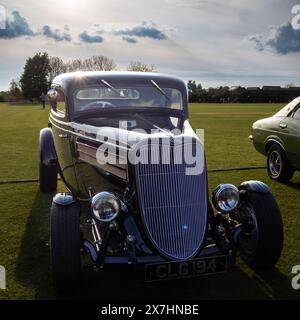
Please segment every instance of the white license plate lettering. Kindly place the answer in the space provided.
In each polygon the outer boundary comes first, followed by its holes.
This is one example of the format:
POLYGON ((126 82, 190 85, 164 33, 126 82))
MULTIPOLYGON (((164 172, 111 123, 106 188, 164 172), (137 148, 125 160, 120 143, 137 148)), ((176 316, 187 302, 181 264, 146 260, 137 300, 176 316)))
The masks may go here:
POLYGON ((193 260, 181 262, 173 262, 162 264, 155 264, 146 266, 146 281, 154 281, 170 279, 179 278, 200 276, 201 275, 217 273, 225 272, 227 268, 227 256, 223 256, 219 257, 205 258, 193 260))

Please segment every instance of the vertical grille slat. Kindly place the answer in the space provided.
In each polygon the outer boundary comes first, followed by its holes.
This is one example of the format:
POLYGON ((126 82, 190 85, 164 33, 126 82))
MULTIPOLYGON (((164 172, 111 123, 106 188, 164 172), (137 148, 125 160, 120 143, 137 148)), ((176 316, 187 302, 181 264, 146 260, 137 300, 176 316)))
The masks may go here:
POLYGON ((200 175, 186 175, 186 169, 188 165, 184 163, 179 164, 175 161, 177 153, 174 153, 174 147, 171 147, 170 160, 169 164, 164 164, 161 157, 166 146, 162 144, 149 148, 149 144, 143 144, 139 147, 140 161, 135 167, 136 173, 137 191, 139 195, 141 216, 150 240, 160 253, 172 259, 188 259, 192 257, 196 254, 203 243, 206 229, 207 217, 207 196, 206 173, 205 169, 200 175), (159 156, 160 161, 157 165, 152 163, 144 164, 143 159, 151 159, 151 156, 159 156))

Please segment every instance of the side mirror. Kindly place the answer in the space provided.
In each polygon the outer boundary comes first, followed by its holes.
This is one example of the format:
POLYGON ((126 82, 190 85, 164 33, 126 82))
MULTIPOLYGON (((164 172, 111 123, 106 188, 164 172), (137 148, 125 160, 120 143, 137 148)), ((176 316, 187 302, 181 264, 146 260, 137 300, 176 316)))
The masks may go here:
POLYGON ((55 102, 56 101, 58 96, 58 92, 54 89, 53 88, 51 89, 47 92, 48 99, 52 102, 55 102))

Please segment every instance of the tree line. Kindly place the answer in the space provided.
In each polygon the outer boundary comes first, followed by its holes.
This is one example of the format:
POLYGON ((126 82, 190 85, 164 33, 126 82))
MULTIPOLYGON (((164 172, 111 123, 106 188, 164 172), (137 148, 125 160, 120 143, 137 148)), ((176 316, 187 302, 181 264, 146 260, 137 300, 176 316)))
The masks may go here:
MULTIPOLYGON (((82 71, 108 71, 117 70, 117 65, 113 59, 102 55, 92 57, 85 59, 76 59, 68 61, 64 61, 58 57, 52 57, 45 52, 36 54, 32 57, 29 57, 26 61, 23 72, 18 80, 12 80, 10 84, 10 88, 8 92, 0 92, 0 101, 22 101, 26 100, 33 101, 39 99, 42 93, 47 93, 53 79, 58 75, 65 72, 82 71)), ((127 71, 155 72, 156 70, 154 66, 138 61, 132 61, 127 67, 127 71)))
POLYGON ((202 88, 202 85, 193 80, 189 80, 187 84, 188 88, 189 96, 189 102, 233 103, 253 103, 286 102, 290 101, 300 95, 300 87, 296 87, 292 84, 288 84, 283 88, 279 86, 263 86, 262 88, 256 87, 249 87, 247 88, 239 86, 230 87, 226 86, 221 86, 215 88, 211 87, 207 89, 202 88))

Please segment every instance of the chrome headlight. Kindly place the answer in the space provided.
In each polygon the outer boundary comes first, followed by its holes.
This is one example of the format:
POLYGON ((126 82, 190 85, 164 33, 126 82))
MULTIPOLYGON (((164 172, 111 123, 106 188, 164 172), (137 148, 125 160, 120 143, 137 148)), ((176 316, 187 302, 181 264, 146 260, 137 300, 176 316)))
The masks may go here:
POLYGON ((121 206, 120 201, 113 193, 107 192, 101 192, 93 196, 91 203, 91 208, 93 216, 97 221, 104 222, 109 222, 113 220, 118 216, 120 209, 121 206))
POLYGON ((230 212, 236 209, 239 204, 240 198, 240 194, 238 188, 231 184, 221 184, 213 191, 213 195, 212 200, 215 207, 218 211, 223 212, 230 212))

